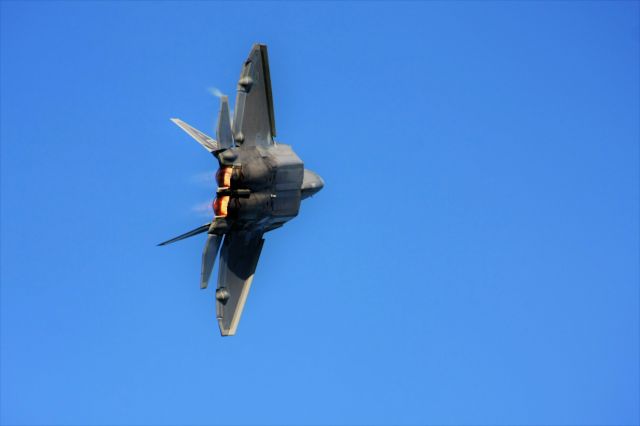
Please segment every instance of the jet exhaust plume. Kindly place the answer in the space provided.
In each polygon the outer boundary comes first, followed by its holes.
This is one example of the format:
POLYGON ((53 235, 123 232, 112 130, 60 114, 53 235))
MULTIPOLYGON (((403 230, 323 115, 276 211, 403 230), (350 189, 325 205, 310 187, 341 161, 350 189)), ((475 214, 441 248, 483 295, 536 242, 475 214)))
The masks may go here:
POLYGON ((215 186, 216 179, 215 181, 216 171, 205 171, 203 172, 197 173, 191 176, 189 180, 193 183, 200 185, 211 186, 215 186))
POLYGON ((205 202, 199 203, 193 206, 192 205, 191 211, 195 213, 198 217, 206 217, 210 218, 213 216, 213 212, 212 201, 209 201, 205 202))

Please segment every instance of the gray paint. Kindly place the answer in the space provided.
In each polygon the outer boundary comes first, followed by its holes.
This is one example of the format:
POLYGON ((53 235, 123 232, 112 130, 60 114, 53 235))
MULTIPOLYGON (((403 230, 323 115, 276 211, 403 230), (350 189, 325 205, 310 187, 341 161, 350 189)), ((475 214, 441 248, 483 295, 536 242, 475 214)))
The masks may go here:
POLYGON ((207 224, 160 244, 164 245, 205 232, 209 233, 202 256, 201 288, 206 288, 219 250, 220 258, 216 294, 216 312, 221 335, 234 335, 236 331, 253 278, 264 242, 263 235, 267 232, 279 228, 298 215, 302 199, 308 198, 322 189, 324 185, 322 178, 311 170, 305 169, 302 161, 288 145, 276 143, 273 138, 276 133, 267 49, 265 45, 255 44, 243 65, 238 83, 233 122, 229 119, 229 109, 227 96, 221 97, 221 105, 216 132, 217 141, 180 120, 171 119, 218 159, 219 166, 230 168, 230 185, 218 188, 217 197, 230 197, 226 216, 217 216, 207 224))

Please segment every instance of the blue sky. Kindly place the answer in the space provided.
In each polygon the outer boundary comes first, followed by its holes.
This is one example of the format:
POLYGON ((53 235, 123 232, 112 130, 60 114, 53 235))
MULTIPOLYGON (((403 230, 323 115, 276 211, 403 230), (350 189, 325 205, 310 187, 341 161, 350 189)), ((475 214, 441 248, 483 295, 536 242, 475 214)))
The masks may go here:
POLYGON ((0 423, 4 424, 640 424, 639 273, 640 6, 638 2, 271 3, 5 2, 0 3, 1 210, 0 423), (202 237, 161 248, 154 244, 208 221, 197 207, 213 197, 215 161, 168 120, 176 116, 211 134, 219 103, 206 89, 215 86, 233 98, 241 64, 254 42, 268 43, 279 141, 289 144, 327 182, 324 191, 304 203, 299 217, 268 236, 237 337, 219 338, 212 290, 198 290, 202 237))

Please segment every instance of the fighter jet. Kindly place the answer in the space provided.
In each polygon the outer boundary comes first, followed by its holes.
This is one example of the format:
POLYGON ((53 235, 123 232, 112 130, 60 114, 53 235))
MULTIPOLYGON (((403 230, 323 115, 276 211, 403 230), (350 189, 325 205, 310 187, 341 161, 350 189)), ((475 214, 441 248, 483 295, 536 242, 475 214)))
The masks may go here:
POLYGON ((216 293, 216 314, 221 334, 228 337, 236 333, 264 242, 264 234, 280 227, 298 215, 301 201, 315 194, 323 188, 324 182, 319 175, 305 168, 303 162, 288 145, 274 142, 276 131, 267 50, 265 44, 254 44, 248 58, 243 65, 238 84, 233 118, 231 122, 227 97, 222 95, 215 139, 176 118, 170 119, 217 159, 219 167, 216 173, 217 190, 213 205, 214 217, 212 221, 184 234, 159 244, 161 246, 203 233, 208 233, 202 256, 200 288, 206 289, 219 251, 220 255, 216 293))

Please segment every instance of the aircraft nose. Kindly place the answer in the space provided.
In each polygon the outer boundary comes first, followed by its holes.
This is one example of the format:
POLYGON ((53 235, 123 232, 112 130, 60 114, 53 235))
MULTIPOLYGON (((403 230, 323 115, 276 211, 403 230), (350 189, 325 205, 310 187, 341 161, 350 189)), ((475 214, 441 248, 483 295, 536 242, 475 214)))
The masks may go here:
POLYGON ((304 172, 303 182, 301 190, 302 190, 302 199, 307 198, 315 194, 321 190, 324 186, 324 182, 322 178, 316 173, 308 169, 305 169, 304 172))

